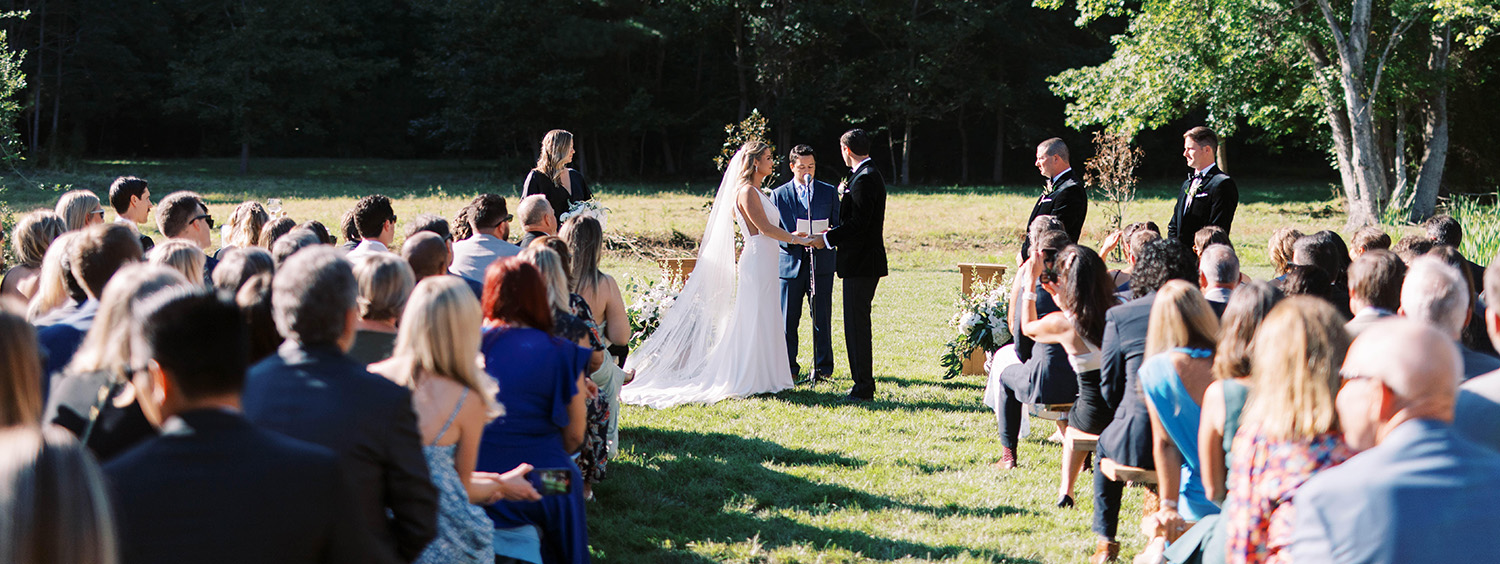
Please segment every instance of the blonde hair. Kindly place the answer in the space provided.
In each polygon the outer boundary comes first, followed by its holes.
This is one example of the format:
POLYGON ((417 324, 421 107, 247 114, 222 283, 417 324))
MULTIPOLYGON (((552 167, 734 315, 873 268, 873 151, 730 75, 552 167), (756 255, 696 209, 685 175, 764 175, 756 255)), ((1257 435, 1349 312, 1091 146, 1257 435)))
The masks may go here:
POLYGON ((68 229, 60 216, 49 210, 37 210, 23 216, 12 231, 12 248, 20 265, 35 269, 41 266, 50 244, 68 229))
POLYGON ((149 264, 159 266, 169 267, 181 273, 186 280, 197 285, 203 285, 205 265, 207 258, 205 253, 194 244, 180 239, 169 239, 154 248, 150 254, 149 264))
POLYGON ((70 255, 70 247, 74 244, 81 233, 76 231, 68 231, 58 237, 47 250, 37 280, 37 288, 29 303, 27 310, 27 320, 35 321, 66 303, 70 298, 67 279, 72 275, 67 263, 70 255))
POLYGON ((1268 256, 1277 275, 1283 275, 1289 272, 1292 261, 1295 241, 1304 235, 1298 230, 1290 227, 1283 227, 1273 233, 1268 242, 1268 256))
POLYGON ((413 271, 407 262, 394 255, 386 253, 376 253, 357 258, 353 266, 353 273, 357 282, 359 293, 357 300, 362 318, 369 320, 395 320, 400 319, 413 290, 415 277, 413 271))
POLYGON ((244 248, 246 247, 261 246, 260 239, 261 231, 270 219, 269 214, 259 202, 242 202, 229 216, 230 233, 225 245, 244 248))
POLYGON ((736 156, 744 155, 744 169, 738 172, 738 177, 744 184, 751 185, 756 188, 760 188, 753 185, 754 175, 757 169, 756 161, 764 152, 772 150, 772 146, 763 140, 757 139, 753 139, 743 144, 736 156))
POLYGON ((79 230, 88 225, 89 215, 101 206, 98 196, 87 190, 73 190, 62 195, 55 207, 55 213, 63 219, 68 231, 79 230))
POLYGON ((534 243, 519 254, 520 258, 536 266, 540 272, 547 288, 548 299, 553 309, 567 312, 571 310, 567 276, 560 256, 550 248, 534 243))
POLYGON ((1179 347, 1187 347, 1213 350, 1216 346, 1219 329, 1219 323, 1211 308, 1196 286, 1181 280, 1172 280, 1162 285, 1158 291, 1150 314, 1145 355, 1149 357, 1179 347))
POLYGON ((0 428, 28 425, 38 425, 41 421, 42 404, 41 387, 42 369, 36 332, 28 321, 15 314, 0 309, 0 381, 0 424, 0 428))
POLYGON ((418 374, 429 373, 456 381, 479 395, 486 407, 487 418, 492 419, 504 414, 504 408, 497 403, 498 383, 481 369, 477 360, 480 353, 482 316, 480 304, 467 284, 456 277, 443 275, 426 278, 416 286, 401 321, 392 357, 396 360, 396 382, 415 389, 418 374))
POLYGON ((107 484, 99 467, 85 448, 65 430, 31 426, 0 431, 0 493, 0 514, 5 516, 0 522, 0 562, 20 564, 40 564, 58 562, 85 564, 115 564, 119 557, 107 484))
POLYGON ((1243 420, 1257 423, 1262 434, 1273 440, 1305 440, 1337 429, 1338 424, 1335 400, 1341 385, 1339 370, 1351 341, 1342 318, 1332 306, 1320 298, 1297 296, 1288 298, 1276 306, 1262 323, 1253 343, 1251 369, 1255 384, 1246 405, 1243 420))
POLYGON ((566 167, 561 163, 568 155, 568 149, 573 145, 573 137, 570 132, 559 129, 555 129, 548 132, 542 140, 540 151, 535 170, 549 177, 556 185, 561 186, 561 177, 566 171, 566 167))
POLYGON ((95 319, 67 368, 68 373, 81 373, 110 371, 123 380, 128 373, 128 367, 133 361, 131 354, 134 327, 134 307, 166 288, 188 285, 192 282, 174 268, 161 265, 130 264, 121 268, 105 286, 95 319))

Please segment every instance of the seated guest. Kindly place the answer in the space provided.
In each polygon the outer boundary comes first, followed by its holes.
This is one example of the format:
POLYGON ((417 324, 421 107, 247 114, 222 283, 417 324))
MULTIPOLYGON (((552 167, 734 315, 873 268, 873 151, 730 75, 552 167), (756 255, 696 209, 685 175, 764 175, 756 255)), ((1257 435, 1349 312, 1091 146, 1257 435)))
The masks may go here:
POLYGON ((1239 261, 1232 247, 1224 244, 1212 243, 1200 253, 1198 283, 1204 297, 1208 301, 1216 316, 1222 316, 1232 293, 1240 284, 1240 268, 1239 261))
POLYGON ((1462 272, 1434 257, 1421 257, 1411 263, 1409 271, 1402 286, 1399 313, 1408 318, 1430 324, 1442 333, 1450 335, 1460 353, 1460 372, 1464 381, 1500 368, 1500 359, 1476 352, 1459 343, 1461 333, 1471 314, 1470 298, 1462 272))
POLYGON ((24 318, 11 312, 0 309, 0 391, 0 429, 21 426, 34 426, 42 421, 42 374, 41 357, 34 329, 24 318))
MULTIPOLYGON (((1067 353, 1061 344, 1035 342, 1023 330, 1022 307, 1011 308, 1009 323, 1016 342, 1016 355, 1019 363, 991 369, 998 370, 998 377, 991 380, 996 398, 997 421, 1002 450, 1000 460, 991 466, 1002 469, 1012 469, 1018 466, 1017 450, 1019 443, 1024 404, 1072 403, 1078 396, 1078 378, 1069 364, 1067 353)), ((1045 265, 1050 269, 1056 269, 1056 257, 1071 243, 1065 231, 1046 229, 1032 238, 1031 256, 1027 261, 1045 265)), ((1038 284, 1035 277, 1027 279, 1018 277, 1014 282, 1010 304, 1020 304, 1029 295, 1035 295, 1035 313, 1039 318, 1060 310, 1050 295, 1038 284)), ((1065 431, 1066 423, 1058 422, 1058 432, 1065 431)), ((1031 268, 1023 264, 1023 270, 1031 268)))
POLYGON ((292 219, 288 217, 283 217, 272 220, 263 227, 262 231, 257 240, 260 246, 268 249, 272 249, 277 241, 282 237, 297 227, 297 223, 292 219))
POLYGON ((63 219, 66 225, 67 231, 77 231, 87 227, 104 223, 104 211, 98 196, 88 190, 73 190, 62 195, 56 205, 55 213, 63 219))
MULTIPOLYGON (((1500 370, 1478 376, 1463 383, 1458 394, 1454 424, 1455 429, 1468 438, 1500 452, 1500 370)), ((1483 313, 1475 312, 1483 317, 1488 336, 1500 348, 1500 307, 1490 306, 1483 313)), ((1500 296, 1500 264, 1492 261, 1485 274, 1483 281, 1486 294, 1490 296, 1500 296)))
POLYGON ((0 297, 11 297, 25 301, 30 299, 36 293, 40 271, 47 251, 54 241, 65 232, 65 225, 59 216, 49 210, 38 210, 21 217, 11 234, 12 250, 17 263, 4 273, 3 279, 0 283, 0 297))
POLYGON ((213 276, 214 288, 221 291, 235 293, 253 276, 263 273, 274 273, 274 259, 266 249, 258 247, 235 248, 223 254, 213 276))
POLYGON ((221 259, 226 249, 239 248, 245 248, 261 246, 259 239, 265 224, 270 221, 270 215, 260 203, 252 201, 247 201, 237 206, 229 217, 226 236, 222 239, 223 243, 214 257, 221 259))
POLYGON ((1194 284, 1174 279, 1163 285, 1158 292, 1151 311, 1146 347, 1147 358, 1141 364, 1138 375, 1152 429, 1153 461, 1157 476, 1160 508, 1152 518, 1158 526, 1157 533, 1171 542, 1187 528, 1185 522, 1196 522, 1219 511, 1218 506, 1208 500, 1201 479, 1202 470, 1198 457, 1198 435, 1203 394, 1212 381, 1213 354, 1219 331, 1219 321, 1194 284))
POLYGON ((1350 260, 1356 260, 1366 252, 1374 250, 1390 250, 1392 243, 1390 236, 1379 226, 1366 226, 1355 232, 1350 244, 1350 260))
POLYGON ((306 229, 312 231, 318 238, 320 244, 333 245, 337 244, 337 238, 330 233, 325 225, 318 221, 314 220, 309 220, 297 225, 296 227, 306 229))
POLYGON ((1215 379, 1204 392, 1198 436, 1198 454, 1202 470, 1202 480, 1208 500, 1221 505, 1226 497, 1227 456, 1241 421, 1241 414, 1248 398, 1251 382, 1251 346, 1257 330, 1274 306, 1283 299, 1281 292, 1267 282, 1256 281, 1241 287, 1231 298, 1222 317, 1220 337, 1214 356, 1213 374, 1215 379))
POLYGON ((425 232, 430 232, 440 236, 446 242, 451 243, 453 239, 448 221, 440 216, 429 213, 422 213, 409 220, 407 223, 403 239, 409 239, 418 233, 425 232))
MULTIPOLYGON (((1462 248, 1463 230, 1459 222, 1454 218, 1445 214, 1431 216, 1420 225, 1434 246, 1447 246, 1457 249, 1462 248)), ((1481 280, 1485 274, 1483 267, 1465 258, 1466 270, 1468 275, 1474 280, 1481 280)))
POLYGON ((132 333, 136 330, 134 313, 142 302, 163 291, 188 285, 188 281, 176 270, 159 266, 133 265, 122 268, 104 289, 98 316, 66 369, 53 376, 43 421, 66 429, 81 439, 100 461, 107 461, 157 433, 147 415, 154 405, 142 401, 143 373, 131 374, 126 367, 134 365, 132 333))
POLYGON ((235 302, 247 324, 250 346, 250 360, 256 363, 276 353, 284 340, 275 323, 271 295, 274 275, 270 272, 263 272, 250 277, 233 295, 235 302))
POLYGON ((415 283, 419 284, 423 280, 429 277, 445 275, 451 260, 451 256, 448 245, 438 234, 430 232, 418 232, 407 237, 402 246, 402 257, 412 269, 415 283))
POLYGON ((1401 290, 1407 271, 1406 264, 1395 254, 1387 250, 1371 249, 1363 252, 1351 265, 1349 271, 1350 288, 1349 307, 1356 315, 1345 325, 1351 336, 1356 338, 1366 329, 1377 322, 1396 315, 1396 311, 1400 306, 1401 290))
POLYGON ((36 282, 35 294, 29 299, 26 316, 34 325, 48 325, 72 313, 87 298, 72 276, 69 264, 71 249, 82 233, 69 231, 58 236, 49 247, 44 257, 36 282))
POLYGON ((1221 227, 1214 225, 1210 225, 1199 230, 1194 236, 1194 254, 1200 256, 1205 249, 1212 245, 1217 244, 1232 246, 1227 232, 1221 227))
POLYGON ((1294 505, 1294 497, 1300 487, 1317 473, 1345 461, 1353 454, 1342 438, 1334 400, 1342 383, 1338 373, 1350 340, 1338 313, 1323 301, 1301 296, 1281 302, 1266 319, 1255 342, 1253 367, 1254 397, 1246 407, 1243 427, 1234 439, 1228 498, 1223 507, 1224 531, 1229 563, 1287 561, 1294 515, 1303 507, 1294 505))
POLYGON ((358 227, 355 221, 354 210, 350 209, 341 217, 340 226, 340 231, 345 241, 346 242, 338 246, 346 252, 353 250, 361 241, 358 227))
POLYGON ((124 564, 166 562, 283 562, 296 563, 364 561, 378 554, 358 524, 349 486, 339 468, 337 456, 330 450, 251 425, 239 412, 248 351, 244 326, 236 307, 201 288, 169 290, 142 304, 137 314, 140 349, 133 352, 148 369, 154 417, 163 433, 104 465, 112 487, 119 526, 121 560, 124 564))
POLYGON ((609 415, 609 450, 611 457, 617 452, 619 422, 623 403, 617 400, 621 387, 634 379, 634 370, 626 371, 622 369, 627 355, 631 332, 631 326, 618 282, 614 277, 601 271, 599 266, 604 250, 604 239, 602 227, 596 219, 586 216, 577 216, 569 220, 562 230, 561 242, 550 237, 542 240, 551 248, 558 251, 568 269, 568 282, 571 289, 573 310, 593 324, 605 348, 603 363, 590 376, 613 407, 609 415), (560 242, 566 249, 558 249, 560 242))
POLYGON ((479 302, 457 277, 436 276, 417 284, 404 314, 393 358, 371 366, 370 370, 412 390, 423 445, 423 451, 439 494, 438 535, 425 549, 416 562, 436 564, 459 563, 492 563, 495 559, 492 544, 492 523, 478 504, 487 505, 501 499, 533 501, 541 498, 523 477, 532 467, 523 464, 504 475, 473 472, 484 427, 505 410, 494 400, 499 386, 478 366, 481 316, 479 302))
POLYGON ((1323 269, 1317 266, 1296 264, 1291 266, 1288 272, 1280 281, 1278 287, 1286 296, 1306 295, 1320 298, 1329 301, 1331 306, 1339 298, 1335 296, 1334 286, 1330 275, 1323 269))
MULTIPOLYGON (((535 267, 515 257, 495 261, 487 270, 483 305, 485 328, 482 343, 485 370, 498 380, 501 392, 498 400, 505 406, 506 416, 490 422, 481 439, 477 470, 503 473, 525 463, 538 468, 568 469, 570 484, 580 484, 581 476, 570 456, 585 442, 587 388, 585 382, 590 350, 549 334, 553 322, 543 280, 535 267)), ((540 501, 500 501, 485 508, 497 530, 531 525, 541 529, 543 561, 548 564, 589 562, 588 535, 582 487, 572 487, 570 493, 544 496, 540 501)))
MULTIPOLYGON (((214 221, 201 197, 196 193, 185 191, 171 193, 159 203, 157 219, 158 227, 162 234, 171 239, 181 239, 193 244, 206 253, 211 246, 214 221)), ((211 284, 211 275, 218 261, 209 256, 205 263, 204 272, 199 278, 206 284, 211 284)))
POLYGON ((108 193, 109 201, 117 213, 116 222, 126 225, 136 231, 143 249, 149 252, 154 246, 154 241, 149 237, 139 233, 139 225, 147 223, 152 206, 148 181, 132 176, 117 177, 112 183, 108 193))
POLYGON ((397 217, 388 198, 378 194, 364 197, 358 201, 352 211, 354 223, 359 232, 360 242, 348 254, 349 260, 354 261, 363 256, 374 254, 390 254, 389 247, 394 239, 397 217))
POLYGON ((405 562, 415 559, 436 533, 437 496, 421 450, 421 437, 412 407, 410 391, 370 372, 346 354, 353 341, 359 316, 358 287, 351 266, 335 248, 316 245, 292 255, 274 276, 272 301, 276 325, 287 340, 277 352, 249 369, 242 404, 247 418, 261 427, 327 447, 339 454, 345 475, 353 486, 358 519, 387 557, 405 562))
POLYGON ((494 194, 484 194, 477 197, 465 208, 468 212, 466 224, 474 235, 452 242, 453 260, 449 272, 457 276, 482 282, 486 268, 498 258, 514 256, 520 252, 520 247, 508 242, 509 222, 513 216, 508 213, 504 198, 494 194))
POLYGON ((23 564, 61 563, 80 564, 114 564, 120 561, 109 489, 102 473, 92 457, 64 431, 31 425, 0 430, 0 483, 0 516, 0 540, 0 562, 23 564))
POLYGON ((1298 265, 1319 267, 1330 278, 1331 288, 1321 291, 1315 287, 1310 292, 1325 297, 1347 318, 1352 318, 1354 312, 1346 311, 1348 297, 1347 269, 1350 263, 1349 252, 1341 237, 1333 231, 1324 230, 1301 238, 1295 244, 1294 249, 1293 262, 1298 265))
POLYGON ((1445 245, 1435 245, 1426 255, 1437 258, 1458 270, 1463 275, 1465 287, 1468 291, 1470 308, 1473 313, 1465 324, 1461 337, 1462 346, 1476 352, 1490 356, 1500 357, 1490 341, 1483 323, 1481 311, 1487 306, 1479 300, 1483 289, 1483 273, 1481 269, 1479 276, 1470 276, 1469 263, 1456 248, 1445 245))
POLYGON ((283 265, 290 256, 303 249, 322 244, 317 235, 312 230, 300 228, 294 228, 283 236, 277 239, 270 248, 274 264, 278 268, 283 265))
POLYGON ((68 315, 61 315, 67 309, 60 309, 49 316, 51 323, 37 322, 39 343, 48 353, 44 372, 49 375, 61 369, 67 364, 92 325, 99 306, 99 298, 109 280, 121 267, 140 260, 142 251, 135 233, 130 228, 116 224, 100 224, 81 231, 70 248, 70 286, 76 285, 83 299, 68 315))
POLYGON ((1104 242, 1103 247, 1098 254, 1102 257, 1110 257, 1117 247, 1123 248, 1127 268, 1108 271, 1118 294, 1124 294, 1124 301, 1128 301, 1129 284, 1135 263, 1137 254, 1146 243, 1160 238, 1159 230, 1154 222, 1147 222, 1130 223, 1122 230, 1108 236, 1104 242))
POLYGON ((1275 277, 1278 281, 1287 274, 1293 262, 1296 241, 1303 237, 1302 233, 1295 228, 1284 227, 1274 231, 1268 242, 1268 256, 1270 260, 1275 277))
MULTIPOLYGON (((1348 446, 1360 453, 1341 465, 1318 473, 1300 487, 1293 498, 1296 510, 1290 530, 1290 555, 1292 562, 1456 562, 1482 560, 1500 552, 1500 512, 1500 455, 1462 438, 1450 427, 1462 362, 1451 335, 1415 321, 1394 321, 1369 330, 1353 343, 1342 366, 1344 381, 1336 402, 1339 427, 1348 446)), ((1414 263, 1413 273, 1424 268, 1414 263)))
MULTIPOLYGON (((166 267, 176 270, 185 276, 197 279, 204 269, 207 257, 197 246, 180 239, 170 239, 154 249, 150 256, 149 264, 166 267)), ((201 285, 201 280, 194 281, 201 285)))
MULTIPOLYGON (((1099 380, 1100 352, 1106 311, 1117 303, 1103 260, 1087 247, 1069 245, 1056 258, 1056 278, 1040 283, 1060 309, 1039 317, 1036 304, 1037 293, 1023 293, 1019 304, 1022 332, 1040 344, 1060 344, 1077 379, 1078 396, 1068 413, 1067 426, 1097 436, 1109 422, 1109 410, 1103 399, 1099 380)), ((1087 452, 1073 450, 1065 440, 1062 461, 1062 480, 1057 506, 1070 507, 1074 505, 1072 494, 1078 473, 1082 468, 1087 452)), ((1016 278, 1026 287, 1036 287, 1044 269, 1042 261, 1026 261, 1016 278)))
MULTIPOLYGON (((490 196, 489 194, 482 194, 465 206, 459 210, 450 224, 454 241, 461 241, 469 238, 474 235, 471 224, 471 219, 473 211, 473 205, 481 199, 490 196)), ((505 240, 508 236, 508 224, 506 227, 506 237, 500 237, 505 240)))
POLYGON ((557 235, 558 229, 558 221, 546 198, 539 195, 525 197, 518 206, 518 215, 522 224, 524 235, 518 244, 518 248, 526 248, 534 239, 550 235, 557 235))
POLYGON ((1176 239, 1163 239, 1147 244, 1139 256, 1132 282, 1135 299, 1108 311, 1102 344, 1101 385, 1105 403, 1113 412, 1113 419, 1101 434, 1097 444, 1094 474, 1094 511, 1093 530, 1098 536, 1097 548, 1091 562, 1112 561, 1118 557, 1119 547, 1116 536, 1124 482, 1110 481, 1099 467, 1099 458, 1109 458, 1118 464, 1151 470, 1155 469, 1150 418, 1143 397, 1139 392, 1138 371, 1144 358, 1150 315, 1159 288, 1170 280, 1192 281, 1196 276, 1196 261, 1190 250, 1176 239))
POLYGON ((1416 258, 1426 254, 1433 246, 1433 242, 1424 235, 1419 235, 1413 234, 1402 237, 1393 244, 1391 251, 1395 253, 1405 262, 1409 265, 1416 258))
POLYGON ((389 253, 374 253, 356 257, 353 261, 353 271, 359 287, 359 306, 361 317, 358 323, 354 341, 347 354, 352 358, 366 364, 382 361, 391 356, 397 333, 396 321, 400 318, 414 285, 414 276, 411 268, 405 261, 389 253))

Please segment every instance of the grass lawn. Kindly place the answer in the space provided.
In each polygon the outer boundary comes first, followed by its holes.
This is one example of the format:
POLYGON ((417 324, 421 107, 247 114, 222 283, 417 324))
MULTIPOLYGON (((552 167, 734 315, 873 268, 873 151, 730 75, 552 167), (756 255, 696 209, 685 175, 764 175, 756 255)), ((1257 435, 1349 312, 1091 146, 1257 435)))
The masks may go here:
MULTIPOLYGON (((1020 452, 1021 468, 1006 472, 988 467, 999 455, 993 415, 980 401, 984 383, 978 376, 942 381, 939 360, 960 281, 955 262, 1012 262, 1038 184, 1025 186, 893 188, 886 222, 892 274, 881 282, 874 307, 877 401, 856 407, 836 404, 849 386, 837 292, 833 335, 837 383, 749 399, 656 411, 625 406, 621 431, 622 451, 588 509, 595 558, 607 562, 1079 562, 1092 551, 1090 475, 1081 476, 1075 509, 1055 509, 1060 447, 1044 441, 1052 424, 1036 421, 1020 452)), ((393 197, 400 218, 428 212, 450 217, 476 193, 490 191, 513 197, 523 172, 498 171, 484 163, 317 160, 258 160, 250 176, 237 176, 234 160, 86 163, 69 170, 6 176, 2 202, 12 211, 52 205, 61 191, 35 188, 36 183, 91 189, 102 196, 115 175, 134 174, 149 179, 155 198, 186 188, 203 194, 221 223, 239 201, 280 196, 291 218, 320 220, 332 228, 357 197, 377 192, 393 197)), ((680 243, 700 237, 714 182, 668 185, 615 185, 604 181, 595 187, 599 199, 610 208, 609 231, 662 254, 690 254, 680 243)), ((1264 247, 1271 232, 1288 224, 1307 232, 1341 228, 1344 218, 1331 186, 1322 182, 1261 181, 1244 177, 1234 234, 1247 274, 1260 279, 1270 274, 1264 247)), ((1154 220, 1166 228, 1175 181, 1146 186, 1125 221, 1154 220)), ((654 263, 637 252, 616 249, 607 256, 605 271, 643 282, 658 275, 654 263)), ((1140 492, 1128 491, 1120 529, 1127 559, 1144 544, 1136 529, 1140 492)), ((1096 246, 1106 233, 1102 208, 1095 205, 1084 230, 1083 243, 1096 246)), ((803 321, 802 366, 810 365, 810 321, 803 321)))

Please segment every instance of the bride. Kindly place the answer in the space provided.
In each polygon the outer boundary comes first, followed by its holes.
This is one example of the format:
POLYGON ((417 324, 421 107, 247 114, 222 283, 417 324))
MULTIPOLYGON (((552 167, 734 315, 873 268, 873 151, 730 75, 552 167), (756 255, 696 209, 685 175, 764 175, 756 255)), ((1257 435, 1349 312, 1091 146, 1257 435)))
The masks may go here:
POLYGON ((628 358, 626 368, 636 370, 636 380, 620 392, 626 403, 662 408, 688 403, 712 403, 723 399, 778 391, 793 386, 785 344, 784 325, 779 292, 778 257, 780 241, 806 246, 813 241, 801 233, 788 233, 777 224, 771 199, 758 188, 774 167, 770 146, 760 141, 750 141, 740 148, 727 167, 711 211, 696 265, 672 306, 666 312, 657 330, 628 358), (736 266, 734 226, 737 222, 744 239, 743 251, 736 266))

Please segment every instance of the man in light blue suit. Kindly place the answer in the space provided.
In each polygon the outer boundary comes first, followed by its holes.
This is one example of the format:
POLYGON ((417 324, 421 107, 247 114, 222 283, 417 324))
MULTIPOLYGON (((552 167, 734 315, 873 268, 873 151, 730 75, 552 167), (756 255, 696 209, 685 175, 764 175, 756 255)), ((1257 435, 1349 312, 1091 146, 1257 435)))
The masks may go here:
MULTIPOLYGON (((809 379, 815 383, 831 377, 834 367, 831 345, 831 301, 836 255, 832 248, 815 249, 805 246, 782 243, 780 257, 781 296, 785 320, 785 330, 790 368, 794 377, 801 374, 797 360, 798 334, 804 298, 810 302, 813 327, 814 366, 809 379)), ((792 149, 789 157, 793 180, 775 189, 772 194, 782 228, 790 232, 799 231, 799 219, 808 226, 826 221, 828 229, 840 225, 838 193, 835 187, 815 179, 816 157, 813 149, 806 145, 798 145, 792 149)))
POLYGON ((1500 553, 1500 455, 1462 437, 1451 426, 1461 362, 1454 340, 1436 328, 1411 320, 1385 322, 1367 329, 1351 346, 1342 369, 1344 383, 1336 402, 1340 425, 1349 447, 1362 452, 1344 463, 1315 475, 1296 492, 1290 560, 1301 564, 1324 563, 1494 562, 1500 553))

